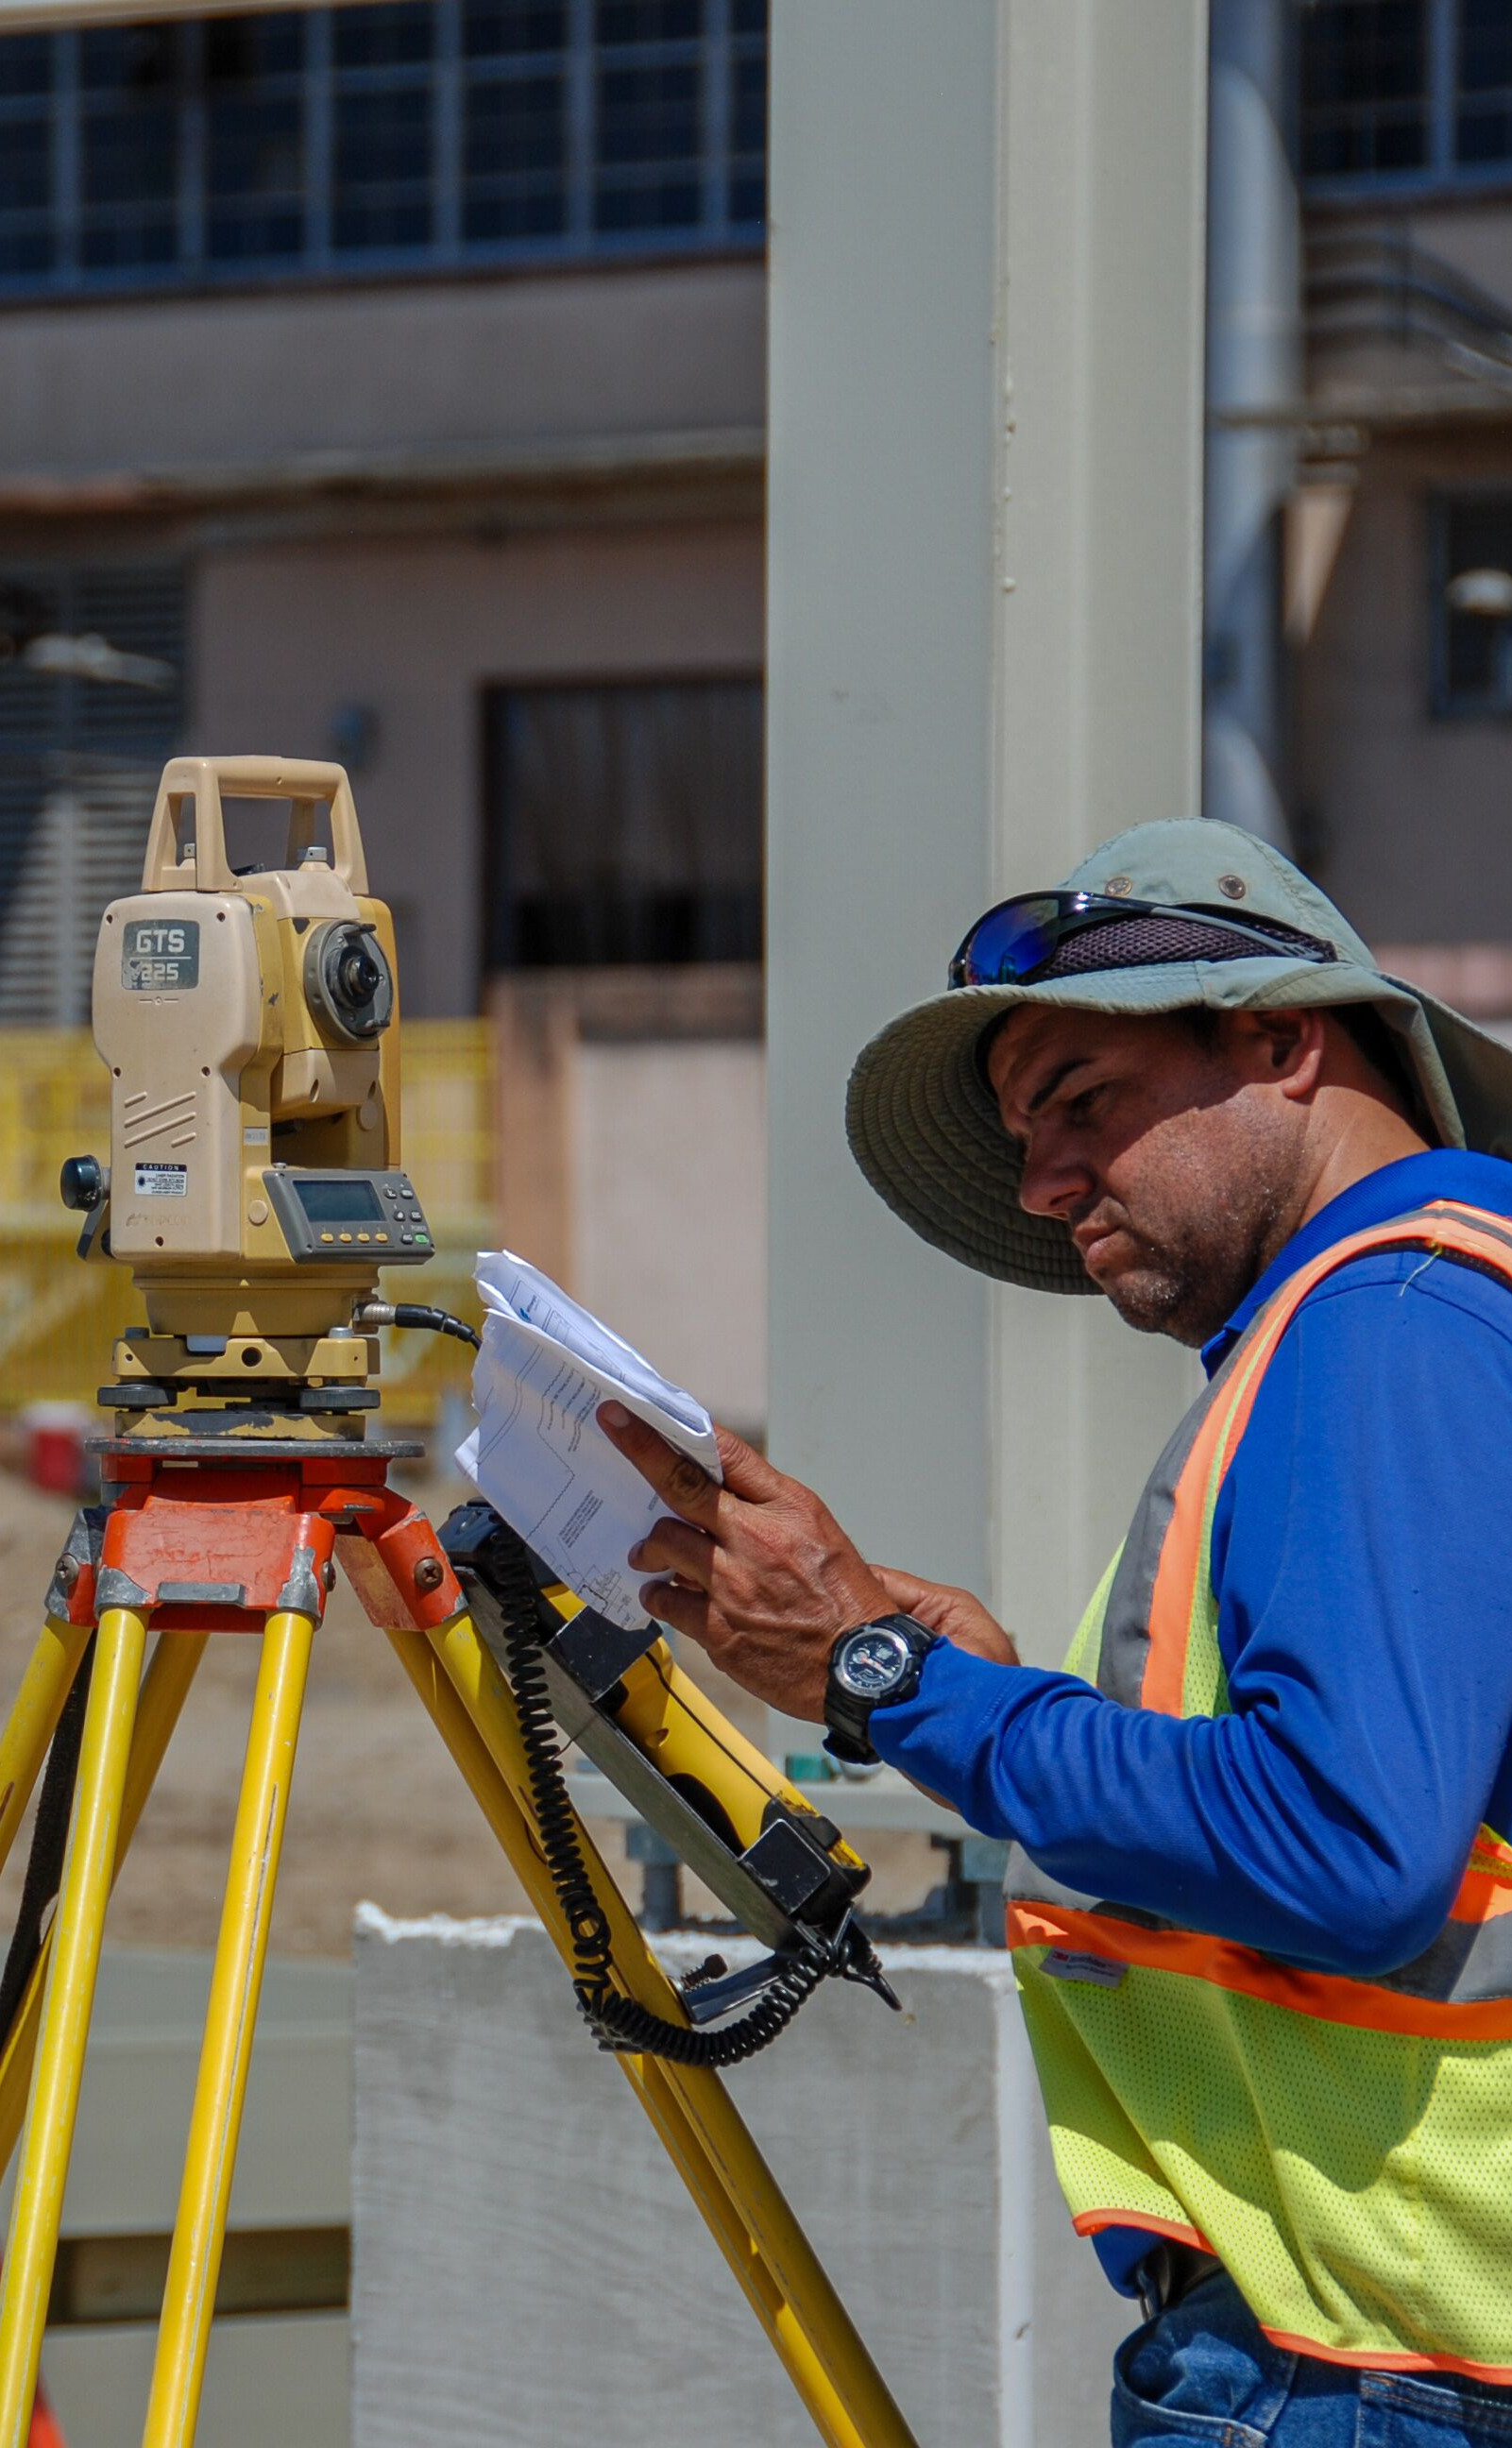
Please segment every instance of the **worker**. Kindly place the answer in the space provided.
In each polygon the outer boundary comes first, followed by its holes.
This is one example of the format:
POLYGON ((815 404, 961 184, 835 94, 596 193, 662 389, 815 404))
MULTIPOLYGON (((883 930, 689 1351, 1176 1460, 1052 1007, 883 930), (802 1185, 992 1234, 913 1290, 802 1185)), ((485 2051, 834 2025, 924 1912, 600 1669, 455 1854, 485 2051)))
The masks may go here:
POLYGON ((613 1406, 600 1419, 668 1506, 631 1559, 647 1576, 644 1602, 762 1701, 826 1725, 841 1758, 881 1757, 1009 1846, 1008 1927, 1062 2182, 1077 2226, 1145 2314, 1115 2362, 1113 2441, 1326 2448, 1436 2448, 1512 2438, 1512 1053, 1439 1002, 1385 975, 1330 901, 1272 847, 1219 823, 1177 821, 1123 832, 1052 891, 1004 902, 970 928, 941 994, 889 1024, 861 1053, 849 1091, 850 1143, 870 1183, 918 1234, 979 1272, 1049 1292, 1102 1294, 1128 1325, 1199 1350, 1207 1386, 1164 1450, 1060 1673, 1030 1669, 977 1597, 865 1559, 813 1493, 723 1433, 721 1487, 613 1406))

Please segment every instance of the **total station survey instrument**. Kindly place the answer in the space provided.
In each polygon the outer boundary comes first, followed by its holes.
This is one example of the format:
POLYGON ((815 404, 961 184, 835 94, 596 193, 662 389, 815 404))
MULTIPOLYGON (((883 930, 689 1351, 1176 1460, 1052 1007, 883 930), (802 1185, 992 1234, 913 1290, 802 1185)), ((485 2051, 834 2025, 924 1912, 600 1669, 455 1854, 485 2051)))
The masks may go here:
POLYGON ((110 1147, 73 1157, 62 1176, 86 1263, 129 1266, 146 1314, 115 1344, 100 1452, 103 1501, 77 1515, 47 1596, 45 1625, 0 1737, 0 1865, 42 1780, 24 1891, 0 1986, 0 2158, 20 2150, 0 2284, 0 2448, 24 2448, 33 2398, 107 1900, 209 1639, 257 1635, 260 1657, 144 2428, 144 2448, 187 2448, 196 2425, 301 1708, 316 1635, 339 1568, 392 1649, 566 1964, 587 2029, 619 2061, 831 2448, 910 2448, 907 2426, 723 2088, 718 2072, 769 2043, 830 1976, 891 1994, 853 1909, 868 1869, 844 1840, 683 1675, 653 1625, 630 1633, 579 1604, 488 1504, 466 1504, 438 1531, 389 1481, 390 1465, 423 1449, 378 1432, 380 1326, 476 1335, 446 1312, 389 1297, 379 1274, 429 1259, 431 1230, 401 1153, 398 981, 390 912, 370 891, 351 786, 340 767, 275 758, 177 758, 163 771, 139 891, 105 911, 94 970, 94 1041, 112 1076, 110 1147), (717 1957, 679 1985, 659 1964, 568 1799, 558 1755, 575 1740, 766 1950, 734 1973, 717 1957), (232 869, 226 848, 225 801, 260 801, 263 825, 285 827, 280 854, 232 869))

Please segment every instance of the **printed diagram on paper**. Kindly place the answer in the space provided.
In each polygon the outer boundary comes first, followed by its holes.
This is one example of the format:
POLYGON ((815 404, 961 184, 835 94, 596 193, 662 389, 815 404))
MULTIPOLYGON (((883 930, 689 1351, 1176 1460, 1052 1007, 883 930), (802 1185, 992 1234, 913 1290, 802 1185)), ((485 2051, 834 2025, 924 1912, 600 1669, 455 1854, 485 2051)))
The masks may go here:
POLYGON ((644 1359, 537 1270, 508 1252, 480 1255, 475 1275, 485 1308, 483 1340, 472 1378, 478 1425, 455 1457, 481 1493, 584 1601, 620 1626, 638 1629, 649 1620, 638 1596, 642 1579, 627 1563, 627 1551, 668 1509, 597 1426, 595 1411, 609 1397, 619 1401, 717 1478, 722 1477, 710 1417, 688 1392, 666 1382, 644 1359))

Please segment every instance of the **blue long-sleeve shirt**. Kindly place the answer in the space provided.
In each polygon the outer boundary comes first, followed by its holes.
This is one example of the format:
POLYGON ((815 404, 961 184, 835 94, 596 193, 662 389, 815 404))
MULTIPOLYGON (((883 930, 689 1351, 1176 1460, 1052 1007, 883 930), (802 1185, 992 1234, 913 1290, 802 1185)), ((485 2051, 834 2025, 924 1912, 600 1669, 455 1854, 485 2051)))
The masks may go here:
MULTIPOLYGON (((1512 1288, 1464 1266, 1413 1250, 1356 1258, 1308 1294, 1267 1369, 1215 1516, 1212 1564, 1231 1714, 1186 1720, 1119 1705, 1066 1673, 1000 1667, 943 1643, 928 1655, 916 1697, 874 1712, 871 1737, 881 1756, 947 1799, 984 1834, 1013 1837, 1057 1881, 1328 1971, 1368 1977, 1408 1961, 1443 1926, 1480 1823, 1512 1833, 1512 1288)), ((1386 1166, 1339 1195, 1291 1240, 1202 1355, 1210 1374, 1266 1298, 1301 1265, 1347 1235, 1447 1196, 1512 1219, 1512 1163, 1438 1150, 1386 1166)), ((1111 2237, 1103 2260, 1118 2282, 1129 2265, 1111 2237)))

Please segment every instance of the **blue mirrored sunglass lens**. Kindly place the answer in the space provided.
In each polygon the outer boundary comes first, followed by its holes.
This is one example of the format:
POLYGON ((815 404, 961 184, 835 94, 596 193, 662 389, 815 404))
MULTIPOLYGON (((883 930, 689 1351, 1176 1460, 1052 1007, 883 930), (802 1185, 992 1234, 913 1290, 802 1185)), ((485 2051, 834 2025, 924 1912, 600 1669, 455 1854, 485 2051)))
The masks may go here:
POLYGON ((1049 959, 1059 939, 1061 906, 1057 900, 1048 898, 1022 903, 988 914, 972 933, 960 956, 963 985, 1008 984, 1023 978, 1049 959))

